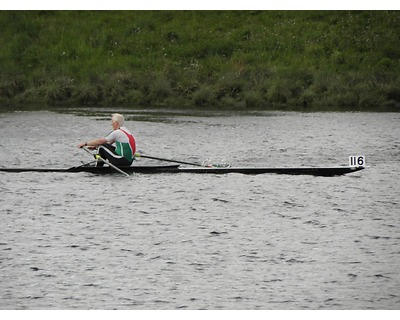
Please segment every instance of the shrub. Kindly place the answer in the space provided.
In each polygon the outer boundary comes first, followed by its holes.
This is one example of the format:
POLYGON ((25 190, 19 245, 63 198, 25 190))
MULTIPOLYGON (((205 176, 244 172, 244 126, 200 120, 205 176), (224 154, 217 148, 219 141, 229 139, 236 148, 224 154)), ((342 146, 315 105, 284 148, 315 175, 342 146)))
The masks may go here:
POLYGON ((211 106, 215 104, 215 98, 216 100, 215 94, 211 86, 207 85, 201 85, 200 88, 193 93, 193 99, 195 106, 200 107, 207 107, 211 106))
POLYGON ((150 86, 150 94, 153 100, 157 101, 161 101, 170 96, 172 92, 170 84, 168 80, 163 76, 159 76, 154 79, 154 80, 150 86))
POLYGON ((46 97, 47 97, 47 101, 51 104, 65 103, 67 101, 72 98, 75 87, 72 79, 64 77, 53 81, 47 88, 47 92, 46 97))
POLYGON ((244 95, 244 101, 246 109, 258 109, 262 107, 264 102, 264 101, 262 97, 262 93, 258 91, 247 91, 244 95))
POLYGON ((0 81, 0 96, 6 98, 12 98, 21 93, 28 87, 28 82, 24 76, 14 76, 16 77, 4 78, 0 81))
POLYGON ((269 90, 267 94, 267 101, 273 104, 277 104, 280 105, 285 104, 291 99, 292 95, 290 90, 289 90, 287 85, 281 81, 280 81, 273 83, 269 90))

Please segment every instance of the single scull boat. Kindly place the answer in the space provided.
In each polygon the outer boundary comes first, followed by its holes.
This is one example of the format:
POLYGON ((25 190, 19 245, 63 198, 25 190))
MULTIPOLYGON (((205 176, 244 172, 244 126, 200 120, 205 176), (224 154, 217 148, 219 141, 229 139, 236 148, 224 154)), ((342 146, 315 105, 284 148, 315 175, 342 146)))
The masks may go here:
MULTIPOLYGON (((272 173, 275 174, 300 175, 329 176, 338 176, 356 172, 364 169, 364 166, 349 166, 327 167, 282 167, 278 168, 258 167, 197 167, 193 168, 181 167, 178 165, 155 165, 147 166, 133 165, 128 167, 120 167, 121 170, 128 173, 143 173, 147 174, 164 173, 184 173, 207 174, 221 174, 236 173, 252 175, 272 173)), ((83 165, 81 166, 73 167, 64 169, 60 168, 0 168, 0 171, 5 172, 12 172, 16 173, 25 172, 59 172, 63 173, 78 172, 86 172, 98 174, 104 174, 117 173, 112 167, 107 166, 99 167, 88 165, 83 165)))

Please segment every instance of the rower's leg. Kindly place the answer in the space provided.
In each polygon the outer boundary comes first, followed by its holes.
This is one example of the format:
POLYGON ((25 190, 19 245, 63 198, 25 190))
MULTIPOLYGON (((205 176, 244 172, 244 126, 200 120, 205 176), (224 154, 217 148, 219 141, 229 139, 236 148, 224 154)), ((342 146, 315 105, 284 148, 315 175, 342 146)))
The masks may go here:
MULTIPOLYGON (((114 158, 115 152, 115 148, 109 144, 103 144, 98 147, 98 153, 102 158, 107 160, 111 162, 112 164, 112 159, 114 158)), ((97 167, 101 167, 104 166, 104 162, 100 160, 98 160, 96 164, 97 167)))
MULTIPOLYGON (((112 164, 118 167, 131 166, 129 165, 133 162, 130 162, 123 157, 120 156, 115 153, 115 148, 112 146, 108 144, 104 144, 104 145, 99 146, 98 151, 99 154, 102 158, 107 160, 112 164)), ((105 165, 103 161, 99 160, 96 166, 101 166, 105 165)))

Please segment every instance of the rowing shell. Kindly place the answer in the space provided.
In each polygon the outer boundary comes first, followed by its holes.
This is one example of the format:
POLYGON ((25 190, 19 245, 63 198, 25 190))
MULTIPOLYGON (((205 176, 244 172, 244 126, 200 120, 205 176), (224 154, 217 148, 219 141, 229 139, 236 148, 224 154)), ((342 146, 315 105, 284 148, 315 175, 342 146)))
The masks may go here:
MULTIPOLYGON (((183 173, 206 174, 221 174, 236 173, 252 175, 261 174, 275 174, 298 175, 331 176, 338 176, 356 172, 364 169, 364 166, 351 166, 329 167, 310 167, 278 168, 256 167, 225 167, 227 168, 210 167, 182 168, 178 165, 162 165, 160 166, 138 166, 120 167, 121 170, 128 173, 144 173, 148 174, 161 173, 183 173)), ((61 172, 65 173, 74 172, 86 172, 100 174, 107 174, 116 172, 114 169, 108 166, 101 167, 89 166, 78 166, 65 169, 49 168, 0 168, 0 171, 7 172, 61 172)))

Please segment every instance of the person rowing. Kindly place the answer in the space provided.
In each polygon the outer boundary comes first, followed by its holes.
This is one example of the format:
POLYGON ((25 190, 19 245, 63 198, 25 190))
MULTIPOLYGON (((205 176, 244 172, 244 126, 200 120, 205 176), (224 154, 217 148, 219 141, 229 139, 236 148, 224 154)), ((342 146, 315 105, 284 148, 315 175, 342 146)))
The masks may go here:
MULTIPOLYGON (((128 129, 124 127, 124 117, 120 114, 116 113, 112 114, 111 123, 113 131, 104 138, 100 138, 77 144, 79 148, 86 146, 91 149, 95 149, 97 148, 99 156, 107 160, 112 164, 118 167, 123 167, 130 166, 134 160, 136 149, 136 144, 135 139, 128 129)), ((98 160, 96 166, 103 166, 104 162, 98 160)))

